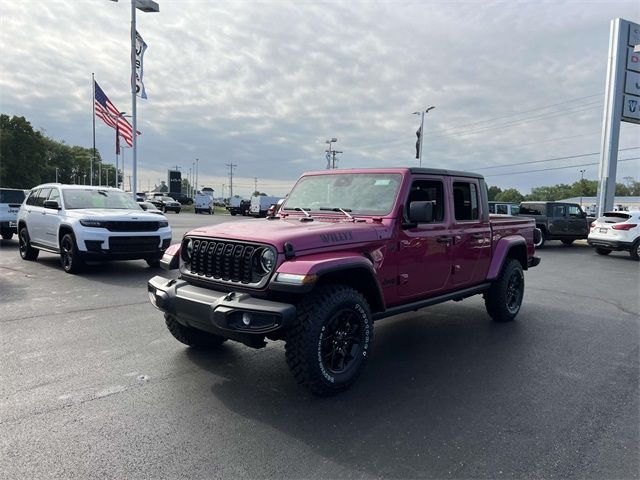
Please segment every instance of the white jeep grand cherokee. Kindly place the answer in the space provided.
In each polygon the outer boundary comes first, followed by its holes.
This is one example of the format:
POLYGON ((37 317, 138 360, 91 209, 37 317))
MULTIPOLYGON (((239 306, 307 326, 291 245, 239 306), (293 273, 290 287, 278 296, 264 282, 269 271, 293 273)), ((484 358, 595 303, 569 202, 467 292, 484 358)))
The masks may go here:
POLYGON ((60 254, 62 266, 67 273, 75 273, 81 270, 86 261, 145 259, 150 266, 158 266, 161 257, 171 241, 171 230, 165 217, 144 212, 130 195, 119 189, 108 187, 50 184, 45 184, 34 188, 20 207, 17 218, 20 256, 25 260, 35 260, 41 250, 60 254))

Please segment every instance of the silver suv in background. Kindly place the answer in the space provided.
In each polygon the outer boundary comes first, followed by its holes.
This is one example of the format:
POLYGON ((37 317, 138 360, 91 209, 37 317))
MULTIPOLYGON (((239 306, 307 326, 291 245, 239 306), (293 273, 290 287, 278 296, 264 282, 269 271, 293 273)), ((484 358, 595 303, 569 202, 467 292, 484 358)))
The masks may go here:
POLYGON ((150 266, 159 266, 160 259, 171 241, 171 230, 165 216, 145 212, 128 194, 119 189, 107 187, 52 184, 44 184, 33 189, 18 211, 18 228, 20 255, 25 260, 35 260, 41 250, 59 254, 63 268, 68 273, 75 273, 81 270, 86 261, 145 259, 150 266))
POLYGON ((25 191, 21 189, 0 188, 0 234, 3 240, 10 240, 17 231, 17 216, 20 206, 25 198, 25 191))

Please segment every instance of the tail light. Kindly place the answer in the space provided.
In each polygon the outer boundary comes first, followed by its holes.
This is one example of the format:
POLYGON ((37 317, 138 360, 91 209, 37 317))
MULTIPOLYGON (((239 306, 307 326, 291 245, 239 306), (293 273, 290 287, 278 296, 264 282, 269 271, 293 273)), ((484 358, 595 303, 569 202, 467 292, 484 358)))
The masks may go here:
POLYGON ((637 224, 629 224, 625 223, 623 224, 617 224, 612 226, 612 229, 617 230, 627 231, 637 226, 637 224))

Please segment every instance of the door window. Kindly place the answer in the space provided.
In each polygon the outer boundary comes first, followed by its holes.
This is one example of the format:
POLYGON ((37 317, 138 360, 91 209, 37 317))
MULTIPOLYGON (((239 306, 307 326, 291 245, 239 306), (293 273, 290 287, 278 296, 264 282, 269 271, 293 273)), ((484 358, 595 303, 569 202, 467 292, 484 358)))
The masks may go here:
POLYGON ((58 189, 56 188, 52 188, 51 191, 50 196, 49 194, 48 200, 52 201, 56 201, 60 206, 60 194, 58 189))
POLYGON ((568 212, 570 217, 579 218, 583 217, 583 213, 579 206, 575 205, 569 205, 568 208, 568 212))
POLYGON ((566 215, 566 206, 564 205, 554 205, 553 208, 553 216, 556 217, 565 217, 566 215))
POLYGON ((477 190, 475 183, 458 182, 454 182, 453 186, 454 208, 454 212, 456 220, 477 220, 479 216, 477 190))
POLYGON ((27 205, 35 205, 37 197, 38 197, 39 190, 32 190, 29 195, 26 202, 27 205))
POLYGON ((433 206, 433 223, 444 221, 444 186, 441 181, 429 180, 420 180, 412 182, 411 190, 408 198, 406 211, 408 218, 409 206, 412 202, 419 201, 430 201, 433 206))
POLYGON ((503 205, 496 205, 496 213, 499 214, 508 214, 508 210, 507 205, 501 204, 503 205))
POLYGON ((34 206, 37 206, 42 207, 44 203, 44 202, 48 197, 50 193, 51 189, 52 188, 42 188, 39 192, 38 197, 36 198, 34 206))

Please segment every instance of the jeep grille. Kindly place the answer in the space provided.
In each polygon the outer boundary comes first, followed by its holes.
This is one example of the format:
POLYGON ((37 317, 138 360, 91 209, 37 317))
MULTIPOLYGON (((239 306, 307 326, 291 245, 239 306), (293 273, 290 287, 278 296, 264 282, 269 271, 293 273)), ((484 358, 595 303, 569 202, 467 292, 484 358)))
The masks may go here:
MULTIPOLYGON (((208 239, 192 238, 193 248, 190 261, 184 265, 185 273, 205 279, 218 281, 244 284, 248 286, 259 286, 270 274, 261 272, 259 266, 259 257, 267 246, 235 242, 208 239)), ((182 251, 186 251, 186 242, 189 238, 185 238, 182 251)))

